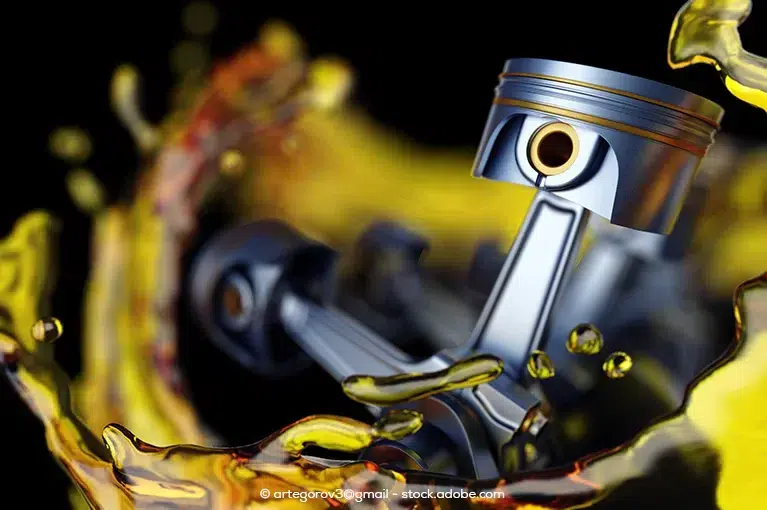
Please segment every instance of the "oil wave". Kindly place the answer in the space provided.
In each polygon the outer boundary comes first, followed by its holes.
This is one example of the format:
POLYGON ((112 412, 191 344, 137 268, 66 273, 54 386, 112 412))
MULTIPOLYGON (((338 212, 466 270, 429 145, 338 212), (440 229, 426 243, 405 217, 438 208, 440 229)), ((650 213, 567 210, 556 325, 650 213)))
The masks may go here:
MULTIPOLYGON (((440 508, 451 503, 450 498, 419 498, 407 502, 393 494, 424 494, 463 488, 478 494, 489 488, 500 496, 467 498, 470 508, 566 508, 611 505, 613 496, 630 480, 665 476, 658 460, 665 454, 704 442, 715 448, 723 461, 716 502, 723 508, 740 508, 759 500, 762 487, 743 487, 742 474, 767 469, 767 455, 753 455, 761 432, 755 425, 767 419, 767 411, 751 405, 753 397, 767 390, 767 273, 740 286, 735 298, 736 336, 729 353, 690 386, 684 406, 678 413, 656 424, 631 442, 615 450, 584 458, 564 468, 540 472, 513 474, 501 480, 470 481, 423 472, 393 472, 364 461, 330 465, 299 454, 309 444, 337 450, 357 451, 366 447, 386 429, 392 438, 417 430, 418 418, 413 416, 389 418, 392 422, 370 426, 347 418, 321 416, 307 418, 252 445, 235 448, 209 448, 186 445, 157 447, 143 441, 119 424, 104 428, 101 444, 70 409, 67 379, 54 363, 40 358, 7 335, 0 336, 0 350, 6 375, 44 425, 49 448, 91 504, 98 508, 145 508, 160 505, 189 508, 245 508, 252 504, 276 508, 292 506, 290 500, 262 498, 262 494, 280 494, 284 491, 317 491, 335 495, 341 489, 375 486, 390 488, 386 503, 424 508, 440 508)), ((312 507, 323 508, 356 503, 329 498, 313 500, 312 507)))

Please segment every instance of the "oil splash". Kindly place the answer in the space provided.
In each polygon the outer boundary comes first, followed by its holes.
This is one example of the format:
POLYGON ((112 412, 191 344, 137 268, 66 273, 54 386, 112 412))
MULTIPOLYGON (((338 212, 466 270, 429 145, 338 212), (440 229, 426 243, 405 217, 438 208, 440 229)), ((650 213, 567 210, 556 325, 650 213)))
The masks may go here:
POLYGON ((364 375, 354 375, 346 378, 342 384, 345 394, 355 401, 371 405, 384 406, 420 399, 439 393, 472 387, 490 382, 500 376, 503 371, 503 361, 491 355, 478 355, 458 362, 443 370, 425 374, 406 374, 384 377, 376 377, 364 375))
POLYGON ((410 410, 393 410, 377 421, 372 427, 362 426, 356 421, 334 417, 316 417, 298 422, 283 432, 278 437, 278 442, 282 450, 297 455, 312 445, 339 452, 358 452, 371 445, 377 439, 399 440, 420 430, 423 425, 423 417, 420 413, 410 410))
POLYGON ((737 28, 745 21, 751 12, 752 2, 748 0, 690 0, 682 8, 675 17, 670 36, 668 47, 668 63, 672 68, 677 69, 700 63, 712 65, 720 72, 727 88, 731 93, 743 101, 767 111, 767 59, 750 53, 744 50, 737 28))
MULTIPOLYGON (((133 198, 109 207, 104 190, 75 166, 69 176, 70 194, 81 209, 93 215, 92 262, 86 297, 83 377, 75 388, 77 407, 97 435, 108 422, 121 422, 143 438, 158 443, 216 443, 187 402, 183 377, 177 367, 176 309, 184 249, 196 231, 198 214, 209 201, 223 198, 239 219, 278 218, 307 234, 342 251, 349 248, 371 222, 386 218, 412 225, 433 240, 430 265, 468 263, 478 242, 491 237, 510 244, 523 219, 533 191, 522 187, 499 187, 480 180, 465 180, 473 155, 462 151, 435 152, 416 147, 373 124, 367 117, 343 104, 353 82, 353 72, 337 58, 308 59, 304 43, 291 27, 278 22, 265 25, 254 43, 212 67, 182 77, 173 93, 173 109, 157 126, 147 120, 140 106, 140 76, 137 67, 127 64, 117 69, 111 83, 111 106, 137 144, 142 164, 133 198), (501 206, 510 214, 494 225, 484 220, 501 206)), ((211 10, 212 5, 196 3, 184 11, 184 26, 195 45, 212 28, 200 25, 199 13, 211 10)), ((202 65, 185 58, 184 69, 202 65)))
MULTIPOLYGON (((759 455, 761 430, 754 426, 767 418, 767 410, 755 405, 767 386, 767 273, 740 286, 735 298, 736 335, 731 351, 690 386, 683 409, 642 433, 635 440, 615 450, 582 459, 570 466, 541 472, 513 474, 501 480, 468 481, 424 472, 396 473, 367 462, 351 462, 340 465, 296 453, 309 445, 353 451, 366 446, 394 423, 417 424, 418 417, 394 415, 373 427, 354 420, 327 416, 309 417, 252 445, 236 448, 208 448, 186 445, 159 447, 143 442, 122 426, 110 425, 104 429, 101 444, 69 409, 66 378, 55 364, 41 360, 10 337, 0 334, 0 350, 6 375, 44 425, 49 448, 94 508, 247 508, 257 504, 270 508, 300 507, 327 508, 361 502, 359 487, 377 487, 386 497, 372 502, 396 507, 443 508, 462 498, 470 508, 523 508, 556 509, 579 507, 610 508, 620 507, 618 495, 629 481, 645 480, 654 481, 667 477, 660 461, 664 454, 707 441, 719 454, 722 467, 716 501, 720 508, 747 508, 761 500, 762 484, 753 474, 767 470, 767 455, 759 455), (285 499, 286 491, 320 493, 316 500, 285 499)), ((401 437, 411 426, 394 425, 394 437, 401 437)), ((525 447, 525 454, 536 455, 532 448, 525 447)))
MULTIPOLYGON (((731 155, 730 171, 712 183, 711 187, 714 192, 708 201, 696 237, 696 251, 704 261, 703 283, 714 293, 724 297, 740 282, 762 269, 767 258, 767 243, 762 242, 767 236, 767 148, 763 145, 743 152, 743 148, 735 146, 736 154, 731 155)), ((720 163, 722 168, 727 168, 726 163, 720 163)))
MULTIPOLYGON (((42 363, 27 352, 11 337, 0 335, 0 349, 6 375, 44 425, 49 448, 94 508, 156 508, 161 505, 177 508, 248 508, 253 504, 263 504, 270 508, 293 508, 298 501, 280 493, 316 491, 328 494, 310 503, 311 508, 331 508, 347 503, 344 490, 355 483, 365 482, 387 488, 403 482, 403 477, 365 462, 351 463, 338 467, 327 467, 302 458, 300 452, 309 445, 331 450, 356 451, 370 445, 384 430, 387 437, 399 438, 411 431, 420 418, 412 413, 401 416, 394 412, 373 427, 354 420, 329 416, 308 417, 254 444, 231 449, 207 448, 186 445, 159 447, 144 442, 120 425, 109 425, 103 430, 101 444, 69 409, 66 376, 54 365, 42 363)), ((351 501, 358 495, 352 492, 351 501)))
MULTIPOLYGON (((96 435, 108 422, 121 422, 143 437, 159 444, 218 442, 200 423, 185 394, 185 385, 176 363, 176 308, 184 247, 196 230, 197 216, 221 178, 247 180, 245 164, 255 145, 269 153, 272 140, 281 140, 298 114, 309 111, 300 95, 312 87, 298 87, 303 92, 292 92, 295 83, 281 83, 285 71, 305 64, 302 56, 283 49, 296 46, 279 30, 274 37, 264 35, 260 41, 214 69, 206 86, 187 90, 192 98, 157 127, 146 121, 139 105, 139 73, 133 65, 119 67, 112 80, 112 106, 145 157, 135 195, 128 203, 97 209, 94 218, 93 261, 86 297, 86 324, 84 339, 85 371, 76 388, 77 406, 96 435), (259 111, 276 120, 271 124, 259 124, 251 118, 259 111), (263 88, 276 87, 272 94, 260 94, 261 84, 254 88, 253 83, 266 84, 263 88)), ((196 4, 184 13, 188 30, 198 33, 198 10, 209 10, 210 5, 196 4)))
POLYGON ((608 378, 613 379, 619 379, 625 377, 628 373, 633 365, 633 361, 631 357, 624 352, 615 352, 610 354, 604 362, 602 366, 603 371, 608 378))
POLYGON ((580 324, 573 329, 569 335, 566 343, 566 347, 569 352, 575 354, 595 355, 601 352, 604 342, 602 334, 594 325, 588 324, 580 324))
POLYGON ((548 379, 555 376, 555 368, 553 363, 549 356, 544 351, 536 350, 530 354, 527 365, 527 370, 530 376, 536 379, 548 379))
POLYGON ((158 130, 145 119, 139 107, 140 77, 138 70, 134 66, 125 64, 119 67, 113 75, 110 87, 110 97, 113 110, 122 123, 126 127, 141 151, 146 152, 152 152, 157 148, 160 141, 158 130))
POLYGON ((31 351, 46 351, 39 354, 43 357, 53 355, 49 345, 36 342, 30 334, 29 327, 38 319, 49 315, 49 301, 55 281, 54 247, 57 241, 58 224, 51 216, 43 212, 36 211, 26 215, 17 221, 7 238, 0 240, 0 323, 2 331, 11 332, 16 336, 25 348, 31 351))

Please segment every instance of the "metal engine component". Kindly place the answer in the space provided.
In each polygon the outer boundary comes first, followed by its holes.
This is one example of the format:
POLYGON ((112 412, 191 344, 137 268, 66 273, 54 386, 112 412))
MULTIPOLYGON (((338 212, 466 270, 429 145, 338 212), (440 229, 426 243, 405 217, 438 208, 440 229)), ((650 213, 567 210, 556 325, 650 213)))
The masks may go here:
POLYGON ((532 350, 545 349, 546 324, 580 244, 591 211, 619 226, 661 234, 671 232, 692 179, 717 130, 724 111, 713 102, 690 93, 649 80, 580 65, 536 59, 517 59, 506 62, 474 167, 474 176, 529 186, 539 189, 523 226, 509 254, 473 336, 468 349, 500 355, 518 380, 525 379, 524 367, 532 350))
MULTIPOLYGON (((461 359, 480 352, 504 359, 504 374, 490 383, 402 404, 423 414, 428 426, 401 444, 376 444, 365 456, 479 478, 492 478, 507 469, 509 449, 521 434, 534 441, 545 437, 547 419, 537 397, 526 388, 525 366, 532 350, 544 348, 550 317, 569 274, 591 211, 622 227, 663 234, 671 231, 691 180, 716 131, 723 112, 716 104, 687 92, 647 80, 605 70, 545 60, 523 59, 507 61, 475 163, 474 176, 537 188, 537 194, 473 333, 457 348, 444 350, 424 360, 416 360, 322 298, 328 293, 312 291, 328 281, 333 258, 327 248, 319 247, 282 227, 252 226, 251 240, 242 228, 213 242, 193 273, 196 311, 209 331, 225 336, 217 341, 235 355, 244 353, 243 345, 262 346, 273 330, 286 335, 339 382, 356 373, 377 376, 441 371, 461 359), (254 302, 230 307, 253 319, 215 319, 225 296, 216 293, 222 284, 240 290, 246 280, 253 286, 254 302), (244 278, 229 276, 236 269, 244 278)), ((370 406, 375 416, 384 410, 370 406)))
POLYGON ((191 288, 192 305, 196 316, 208 336, 215 344, 243 366, 261 375, 271 377, 288 377, 299 373, 312 362, 311 358, 296 345, 281 325, 275 297, 290 292, 314 302, 328 302, 331 298, 332 287, 330 279, 335 263, 335 253, 328 248, 302 237, 281 223, 268 221, 239 226, 223 232, 214 238, 195 263, 191 288))

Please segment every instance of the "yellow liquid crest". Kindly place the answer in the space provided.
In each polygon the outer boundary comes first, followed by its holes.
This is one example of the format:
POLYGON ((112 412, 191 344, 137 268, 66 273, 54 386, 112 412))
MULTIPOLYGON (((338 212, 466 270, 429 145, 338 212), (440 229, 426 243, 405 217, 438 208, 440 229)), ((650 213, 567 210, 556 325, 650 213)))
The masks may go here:
POLYGON ((744 49, 737 28, 748 18, 753 3, 749 0, 690 0, 684 5, 675 18, 671 31, 668 48, 668 62, 671 67, 677 69, 700 63, 712 65, 721 73, 726 86, 731 93, 743 101, 767 111, 767 58, 751 54, 744 49))

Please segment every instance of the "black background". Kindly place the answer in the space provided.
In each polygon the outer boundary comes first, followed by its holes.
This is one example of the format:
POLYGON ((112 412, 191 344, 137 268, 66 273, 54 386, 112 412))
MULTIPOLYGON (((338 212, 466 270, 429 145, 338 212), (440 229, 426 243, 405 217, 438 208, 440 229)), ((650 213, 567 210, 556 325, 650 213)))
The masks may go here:
MULTIPOLYGON (((666 45, 672 18, 680 5, 667 0, 637 2, 635 11, 628 2, 519 2, 417 5, 414 1, 398 6, 388 3, 352 3, 348 9, 321 3, 309 9, 296 2, 217 2, 220 23, 211 43, 214 55, 223 58, 254 38, 263 22, 275 18, 290 22, 304 38, 312 55, 334 54, 346 58, 358 72, 355 100, 378 120, 427 145, 474 147, 478 143, 503 61, 512 57, 550 58, 607 68, 661 81, 708 97, 726 108, 723 131, 752 138, 766 125, 764 113, 731 97, 712 68, 704 65, 673 72, 666 63, 666 45)), ((57 345, 57 356, 71 375, 78 372, 82 293, 88 265, 90 222, 70 201, 63 184, 67 166, 49 156, 46 147, 49 132, 60 125, 80 125, 93 136, 95 151, 88 165, 114 195, 135 172, 136 160, 131 141, 110 112, 107 89, 113 68, 127 61, 139 66, 145 81, 144 108, 150 118, 159 120, 166 111, 166 99, 173 81, 167 53, 184 35, 179 16, 184 2, 82 2, 16 5, 6 16, 5 78, 11 90, 6 92, 6 160, 0 192, 0 231, 5 235, 19 215, 36 208, 48 209, 62 221, 59 281, 53 303, 54 312, 64 322, 67 333, 57 345)), ((276 396, 275 391, 223 364, 191 368, 200 408, 205 418, 235 442, 251 442, 298 417, 317 412, 339 412, 338 397, 296 403, 276 396), (253 384, 250 397, 225 395, 233 378, 253 384), (263 409, 264 398, 273 404, 270 416, 263 409), (221 382, 221 370, 230 374, 221 382)), ((26 501, 28 506, 60 507, 67 482, 46 452, 42 429, 3 381, 0 396, 3 478, 4 486, 35 490, 26 501)), ((745 47, 754 53, 766 55, 767 10, 761 5, 740 30, 745 47)), ((187 351, 216 357, 207 346, 191 346, 187 351)))

